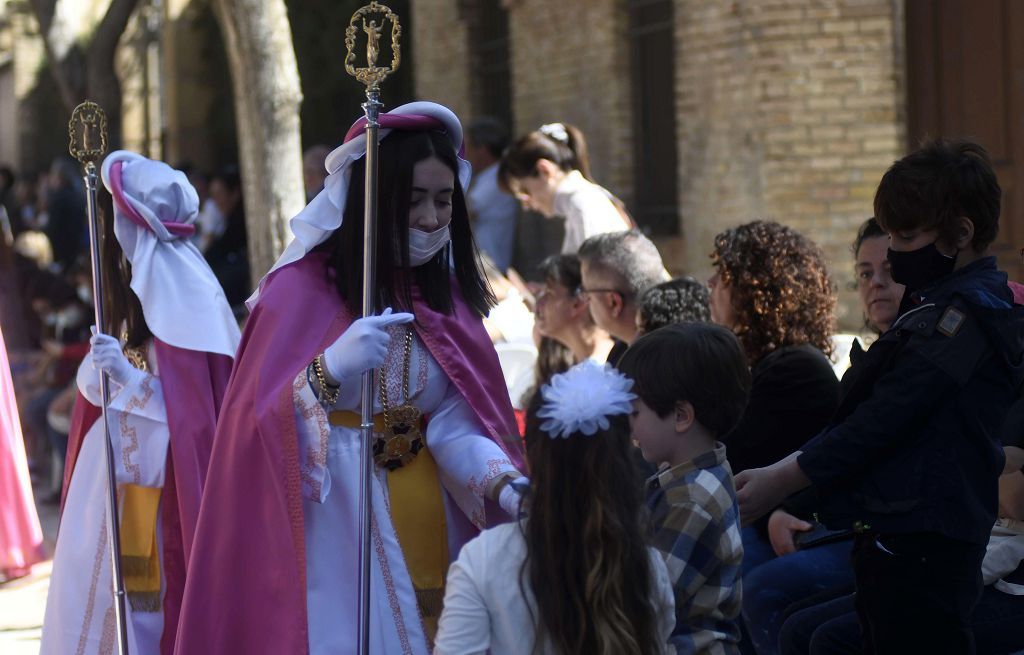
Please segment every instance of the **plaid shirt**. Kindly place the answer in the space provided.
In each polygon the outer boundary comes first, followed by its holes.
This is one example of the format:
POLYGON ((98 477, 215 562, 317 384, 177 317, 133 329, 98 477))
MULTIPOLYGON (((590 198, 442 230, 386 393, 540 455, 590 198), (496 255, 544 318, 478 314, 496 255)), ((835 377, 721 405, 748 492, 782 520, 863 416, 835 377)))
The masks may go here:
POLYGON ((718 442, 715 449, 677 466, 664 468, 649 479, 647 504, 651 517, 651 544, 661 552, 666 562, 675 593, 676 625, 669 642, 679 654, 738 655, 739 627, 737 620, 741 609, 741 584, 740 577, 742 554, 738 509, 731 469, 726 461, 725 446, 718 442))

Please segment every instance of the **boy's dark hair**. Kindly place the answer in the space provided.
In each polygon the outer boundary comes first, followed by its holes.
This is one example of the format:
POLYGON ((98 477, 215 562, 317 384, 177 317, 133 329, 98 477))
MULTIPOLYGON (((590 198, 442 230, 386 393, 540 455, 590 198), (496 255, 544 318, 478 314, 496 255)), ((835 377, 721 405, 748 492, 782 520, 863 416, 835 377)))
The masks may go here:
POLYGON ((879 224, 888 232, 919 229, 937 230, 940 240, 953 243, 958 239, 957 230, 959 217, 968 217, 974 225, 974 235, 971 245, 976 252, 983 252, 996 238, 1001 204, 1001 191, 988 154, 982 146, 968 141, 949 141, 940 139, 929 142, 918 150, 895 162, 883 176, 875 195, 874 210, 879 224))
POLYGON ((735 426, 745 410, 751 385, 751 376, 745 355, 738 339, 729 329, 711 323, 681 323, 667 326, 642 336, 623 355, 618 365, 619 370, 634 380, 633 392, 660 417, 666 417, 679 402, 687 401, 693 406, 697 421, 716 436, 724 435, 735 426))
POLYGON ((686 322, 706 322, 710 320, 708 287, 691 277, 681 277, 655 285, 642 294, 639 310, 641 329, 646 333, 671 324, 686 322))

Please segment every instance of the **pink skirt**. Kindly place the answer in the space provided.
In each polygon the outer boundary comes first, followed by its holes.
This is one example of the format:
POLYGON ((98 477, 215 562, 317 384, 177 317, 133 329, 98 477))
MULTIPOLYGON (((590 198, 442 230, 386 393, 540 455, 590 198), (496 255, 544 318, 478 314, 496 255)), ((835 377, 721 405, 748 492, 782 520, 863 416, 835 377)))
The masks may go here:
POLYGON ((43 558, 43 535, 34 502, 20 422, 3 334, 0 331, 0 579, 19 577, 28 573, 32 565, 43 558))

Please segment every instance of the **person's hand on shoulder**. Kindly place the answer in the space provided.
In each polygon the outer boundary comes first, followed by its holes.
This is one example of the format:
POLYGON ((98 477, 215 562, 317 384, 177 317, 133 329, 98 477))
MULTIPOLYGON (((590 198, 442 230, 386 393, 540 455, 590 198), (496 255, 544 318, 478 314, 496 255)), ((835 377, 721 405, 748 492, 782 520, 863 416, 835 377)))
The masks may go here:
POLYGON ((735 475, 735 485, 742 526, 749 525, 779 506, 783 500, 791 494, 809 485, 810 481, 800 468, 796 458, 802 453, 798 451, 768 467, 747 469, 735 475))

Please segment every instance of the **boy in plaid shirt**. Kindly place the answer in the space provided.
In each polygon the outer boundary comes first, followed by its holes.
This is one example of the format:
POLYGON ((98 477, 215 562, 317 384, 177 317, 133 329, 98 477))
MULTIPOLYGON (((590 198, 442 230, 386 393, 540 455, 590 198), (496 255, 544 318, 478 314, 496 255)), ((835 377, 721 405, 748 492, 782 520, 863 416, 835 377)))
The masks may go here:
POLYGON ((646 460, 661 467, 648 481, 648 506, 651 516, 651 544, 663 554, 674 584, 677 623, 669 641, 680 654, 737 655, 740 636, 738 621, 741 607, 740 569, 742 557, 739 518, 732 473, 726 459, 725 446, 716 440, 735 426, 747 403, 751 377, 741 346, 731 331, 713 324, 685 323, 663 327, 638 339, 623 356, 618 368, 636 382, 632 391, 638 395, 630 421, 632 436, 646 460))

